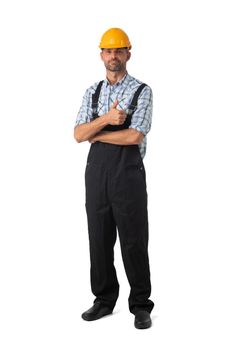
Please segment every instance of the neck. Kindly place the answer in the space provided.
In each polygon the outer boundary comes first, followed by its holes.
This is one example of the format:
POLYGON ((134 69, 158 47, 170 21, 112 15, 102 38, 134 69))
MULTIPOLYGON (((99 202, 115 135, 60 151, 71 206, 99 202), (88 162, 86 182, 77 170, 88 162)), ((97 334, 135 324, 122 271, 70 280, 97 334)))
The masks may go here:
POLYGON ((114 85, 115 84, 123 78, 127 72, 126 70, 118 72, 114 72, 110 71, 107 70, 107 78, 110 84, 110 85, 114 85))

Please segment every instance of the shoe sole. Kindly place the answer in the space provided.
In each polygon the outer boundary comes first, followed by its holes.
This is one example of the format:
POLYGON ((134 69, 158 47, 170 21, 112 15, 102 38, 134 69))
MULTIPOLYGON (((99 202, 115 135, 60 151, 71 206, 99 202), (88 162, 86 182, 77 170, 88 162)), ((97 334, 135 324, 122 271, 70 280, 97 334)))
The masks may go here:
POLYGON ((112 314, 112 311, 106 311, 102 313, 95 316, 89 318, 89 316, 87 315, 85 315, 85 313, 80 316, 86 321, 94 321, 99 319, 110 314, 112 314))
POLYGON ((148 321, 143 323, 137 323, 133 324, 135 325, 135 328, 140 329, 145 329, 150 328, 152 324, 151 320, 148 321))

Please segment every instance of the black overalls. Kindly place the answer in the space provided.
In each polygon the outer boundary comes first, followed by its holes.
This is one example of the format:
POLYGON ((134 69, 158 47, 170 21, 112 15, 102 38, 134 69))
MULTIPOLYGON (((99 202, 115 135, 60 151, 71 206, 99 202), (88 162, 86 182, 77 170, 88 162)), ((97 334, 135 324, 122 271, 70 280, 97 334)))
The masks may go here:
MULTIPOLYGON (((147 204, 146 176, 143 162, 138 145, 116 145, 99 142, 95 142, 90 146, 85 173, 86 197, 86 208, 88 223, 91 266, 91 289, 96 298, 94 302, 99 301, 113 309, 119 294, 119 286, 114 265, 114 246, 116 239, 116 227, 118 230, 122 256, 125 269, 131 289, 129 300, 129 310, 133 313, 141 309, 151 312, 154 304, 149 298, 151 291, 150 275, 148 255, 148 227, 147 204)), ((108 125, 101 130, 115 131, 128 128, 131 123, 131 117, 137 105, 138 96, 146 84, 141 84, 135 94, 129 107, 129 113, 123 125, 108 125)), ((97 106, 102 83, 101 81, 92 97, 93 118, 97 118, 97 106)))

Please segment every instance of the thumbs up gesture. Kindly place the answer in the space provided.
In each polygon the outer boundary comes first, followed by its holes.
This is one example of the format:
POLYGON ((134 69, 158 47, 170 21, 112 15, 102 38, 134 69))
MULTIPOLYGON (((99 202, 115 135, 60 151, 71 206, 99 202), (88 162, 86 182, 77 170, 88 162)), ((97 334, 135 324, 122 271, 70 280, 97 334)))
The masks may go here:
POLYGON ((107 114, 110 126, 111 125, 120 125, 124 123, 127 116, 125 110, 118 110, 117 107, 119 102, 116 100, 111 107, 108 113, 107 114))

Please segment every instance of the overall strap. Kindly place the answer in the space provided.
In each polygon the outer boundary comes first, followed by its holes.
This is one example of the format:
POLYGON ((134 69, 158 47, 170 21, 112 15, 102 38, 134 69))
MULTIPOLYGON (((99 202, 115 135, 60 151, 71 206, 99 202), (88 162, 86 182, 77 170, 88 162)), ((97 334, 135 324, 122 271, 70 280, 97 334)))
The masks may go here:
POLYGON ((96 87, 95 93, 92 94, 92 104, 93 118, 96 118, 98 115, 97 110, 98 106, 98 102, 101 89, 102 85, 104 81, 103 80, 99 82, 97 88, 96 87))
POLYGON ((128 109, 128 114, 131 115, 133 114, 136 109, 137 106, 138 98, 141 92, 147 84, 143 83, 138 87, 138 88, 134 94, 132 101, 129 106, 128 109))
MULTIPOLYGON (((92 95, 92 104, 93 118, 94 118, 98 117, 98 113, 97 109, 98 107, 98 102, 101 89, 102 85, 104 81, 103 80, 99 82, 97 87, 95 91, 92 95)), ((128 109, 128 115, 132 116, 132 115, 136 109, 137 106, 138 98, 141 92, 147 84, 143 83, 138 87, 138 88, 134 94, 132 101, 129 106, 128 109)))

